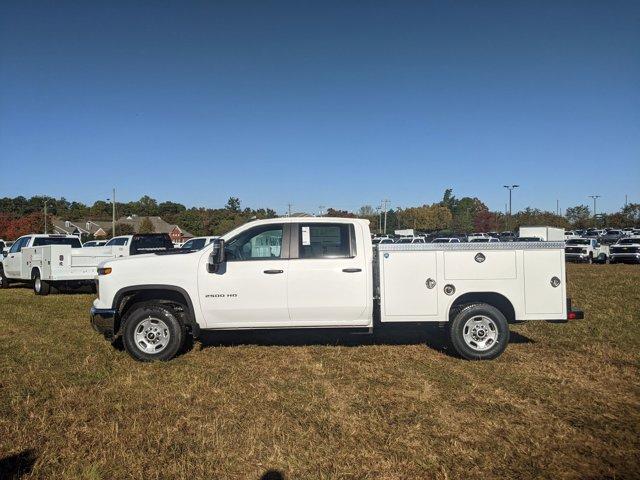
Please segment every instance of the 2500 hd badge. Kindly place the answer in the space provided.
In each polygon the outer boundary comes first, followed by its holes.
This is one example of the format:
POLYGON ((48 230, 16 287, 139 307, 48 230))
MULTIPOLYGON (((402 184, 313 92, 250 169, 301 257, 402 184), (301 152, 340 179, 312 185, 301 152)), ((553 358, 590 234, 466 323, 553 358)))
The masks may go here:
POLYGON ((230 293, 226 294, 223 293, 219 294, 211 294, 205 295, 205 298, 237 298, 238 296, 238 294, 234 293, 230 293))

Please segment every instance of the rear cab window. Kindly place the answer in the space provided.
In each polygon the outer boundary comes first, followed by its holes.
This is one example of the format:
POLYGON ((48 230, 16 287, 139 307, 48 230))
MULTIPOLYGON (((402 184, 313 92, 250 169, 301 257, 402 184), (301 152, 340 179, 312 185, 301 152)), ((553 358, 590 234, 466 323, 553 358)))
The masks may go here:
POLYGON ((355 230, 353 224, 349 223, 310 223, 298 225, 298 250, 300 259, 320 259, 351 258, 356 256, 355 230))
POLYGON ((34 247, 38 246, 55 245, 69 245, 73 248, 81 248, 82 245, 79 239, 75 237, 35 237, 33 244, 34 247))
POLYGON ((160 251, 172 250, 174 247, 168 234, 150 234, 140 235, 138 234, 133 236, 131 244, 131 254, 137 254, 152 253, 160 251))

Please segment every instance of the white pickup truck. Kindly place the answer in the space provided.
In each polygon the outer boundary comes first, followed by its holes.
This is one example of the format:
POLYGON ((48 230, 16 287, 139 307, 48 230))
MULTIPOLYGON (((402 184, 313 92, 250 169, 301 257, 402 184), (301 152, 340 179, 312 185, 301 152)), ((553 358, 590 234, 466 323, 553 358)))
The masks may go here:
POLYGON ((640 263, 640 236, 628 238, 622 238, 615 244, 610 247, 610 263, 640 263))
POLYGON ((586 263, 600 263, 605 264, 609 257, 609 246, 600 244, 598 240, 593 238, 573 238, 575 239, 570 239, 565 242, 565 257, 567 261, 586 263))
POLYGON ((115 237, 104 246, 83 248, 78 237, 71 235, 58 235, 34 234, 20 237, 12 246, 0 265, 0 286, 5 288, 15 282, 30 282, 36 295, 46 295, 59 286, 80 286, 84 284, 95 285, 96 270, 99 264, 109 259, 170 249, 172 245, 168 234, 140 234, 115 237))
POLYGON ((93 328, 112 341, 121 337, 128 353, 138 361, 169 360, 180 350, 187 335, 197 337, 202 329, 361 328, 372 332, 374 325, 405 322, 442 322, 448 325, 452 344, 461 356, 468 359, 490 359, 500 355, 509 342, 509 323, 532 320, 545 320, 562 323, 583 316, 582 312, 573 309, 567 299, 563 242, 514 243, 380 244, 373 249, 368 220, 330 218, 298 218, 293 217, 253 221, 235 229, 199 251, 182 250, 106 261, 98 269, 98 296, 90 310, 93 328))

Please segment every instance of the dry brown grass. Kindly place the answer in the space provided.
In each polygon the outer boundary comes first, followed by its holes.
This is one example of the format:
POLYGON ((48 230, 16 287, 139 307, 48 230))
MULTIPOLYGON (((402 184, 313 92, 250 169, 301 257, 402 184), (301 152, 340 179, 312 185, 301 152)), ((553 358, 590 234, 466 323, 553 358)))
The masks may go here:
POLYGON ((338 334, 224 334, 167 364, 139 364, 115 349, 90 329, 87 316, 91 295, 34 296, 30 290, 15 288, 0 292, 0 478, 21 465, 26 478, 259 478, 269 470, 279 470, 286 479, 374 478, 379 479, 439 478, 639 478, 640 417, 639 356, 640 266, 591 266, 569 265, 570 292, 576 304, 585 309, 587 320, 566 325, 552 325, 538 322, 514 327, 515 340, 500 359, 490 362, 466 362, 425 344, 424 339, 437 337, 438 331, 389 332, 375 340, 338 334))

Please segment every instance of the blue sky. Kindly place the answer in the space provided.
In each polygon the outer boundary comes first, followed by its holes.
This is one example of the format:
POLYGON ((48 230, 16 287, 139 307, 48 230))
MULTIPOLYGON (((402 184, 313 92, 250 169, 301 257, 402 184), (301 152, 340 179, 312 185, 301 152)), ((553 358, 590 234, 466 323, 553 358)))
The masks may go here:
POLYGON ((353 209, 388 198, 392 207, 437 202, 447 186, 458 196, 479 196, 493 209, 503 210, 507 197, 505 182, 522 185, 514 195, 514 211, 528 205, 549 210, 590 202, 588 194, 601 194, 598 210, 617 211, 627 193, 630 201, 640 201, 640 1, 463 1, 405 2, 222 2, 152 1, 122 2, 10 1, 0 8, 0 196, 45 194, 89 202, 108 197, 114 185, 121 200, 134 200, 145 194, 194 206, 221 206, 230 195, 239 196, 245 206, 268 206, 282 212, 290 201, 295 210, 316 211, 319 205, 353 209))

